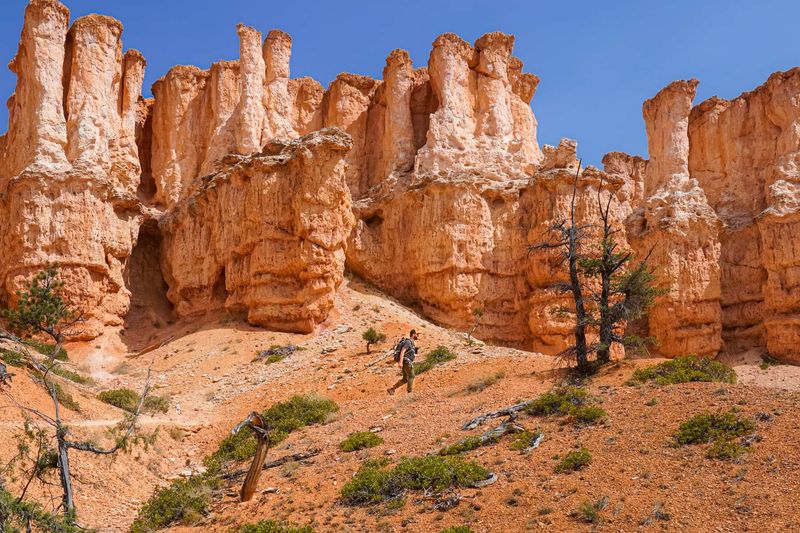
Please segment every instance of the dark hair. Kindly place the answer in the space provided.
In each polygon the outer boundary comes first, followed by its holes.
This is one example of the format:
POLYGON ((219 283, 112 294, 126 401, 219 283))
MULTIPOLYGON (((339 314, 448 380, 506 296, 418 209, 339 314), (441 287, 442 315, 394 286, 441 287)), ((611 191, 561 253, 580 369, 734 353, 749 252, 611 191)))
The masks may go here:
POLYGON ((417 334, 415 333, 417 333, 415 329, 412 329, 410 332, 410 336, 413 336, 417 334))

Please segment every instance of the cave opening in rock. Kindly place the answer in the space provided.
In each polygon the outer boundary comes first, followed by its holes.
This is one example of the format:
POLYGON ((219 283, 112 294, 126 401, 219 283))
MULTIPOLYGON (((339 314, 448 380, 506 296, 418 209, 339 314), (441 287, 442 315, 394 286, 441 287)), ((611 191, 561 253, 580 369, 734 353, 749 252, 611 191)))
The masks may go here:
POLYGON ((130 309, 126 318, 126 327, 131 327, 139 325, 150 325, 158 328, 174 319, 173 307, 167 296, 167 285, 161 272, 161 245, 162 237, 156 221, 151 220, 146 222, 141 226, 137 242, 132 252, 125 274, 125 279, 127 286, 131 293, 130 309))
POLYGON ((379 227, 383 222, 383 217, 379 213, 375 213, 363 219, 363 223, 370 229, 375 229, 379 227))

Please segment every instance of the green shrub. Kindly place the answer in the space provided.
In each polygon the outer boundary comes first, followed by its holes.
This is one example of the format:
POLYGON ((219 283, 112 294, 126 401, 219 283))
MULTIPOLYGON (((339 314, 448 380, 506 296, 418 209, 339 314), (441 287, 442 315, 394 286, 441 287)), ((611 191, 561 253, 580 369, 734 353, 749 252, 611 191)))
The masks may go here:
POLYGON ((570 417, 576 425, 584 425, 582 426, 594 425, 603 420, 607 415, 606 411, 602 408, 598 406, 580 406, 578 407, 574 407, 570 412, 570 417))
POLYGON ((78 402, 74 399, 72 395, 61 386, 61 384, 51 381, 51 384, 55 389, 58 402, 65 407, 77 412, 80 412, 81 408, 78 402))
POLYGON ((706 358, 702 358, 692 355, 675 358, 652 366, 638 369, 634 372, 632 378, 633 382, 641 382, 654 381, 661 385, 695 382, 713 382, 736 383, 736 373, 731 367, 721 362, 706 358))
POLYGON ((345 484, 341 492, 342 501, 349 505, 368 505, 399 497, 405 490, 425 490, 435 492, 442 492, 450 488, 467 487, 487 478, 488 474, 484 468, 473 462, 469 462, 459 456, 435 456, 404 458, 397 466, 390 470, 375 463, 364 463, 352 480, 345 484))
POLYGON ((367 448, 371 448, 379 445, 384 442, 383 438, 375 433, 369 432, 357 432, 349 434, 340 444, 339 447, 343 452, 350 452, 367 448))
POLYGON ((76 383, 87 385, 95 383, 92 378, 70 370, 59 365, 58 366, 54 366, 51 370, 52 373, 56 375, 64 378, 76 383))
POLYGON ((599 514, 593 503, 589 501, 584 501, 577 509, 575 515, 582 521, 587 523, 596 524, 599 520, 599 514))
POLYGON ((571 451, 555 466, 554 471, 556 473, 566 473, 580 470, 591 463, 592 459, 590 451, 586 448, 582 448, 575 451, 571 451))
POLYGON ((367 353, 369 353, 371 345, 381 343, 386 339, 386 335, 377 331, 374 327, 370 327, 362 333, 362 339, 366 341, 366 345, 367 353))
POLYGON ((290 525, 283 523, 277 523, 271 520, 263 520, 253 524, 247 524, 239 527, 232 530, 232 533, 315 533, 315 531, 310 525, 302 526, 290 525))
POLYGON ((602 498, 596 502, 586 501, 582 502, 578 508, 571 514, 579 520, 586 523, 596 524, 601 521, 600 512, 604 509, 607 504, 607 498, 602 498))
POLYGON ((465 525, 461 525, 457 526, 452 526, 448 528, 441 530, 441 533, 474 533, 472 529, 465 525))
POLYGON ((8 365, 16 367, 25 367, 25 356, 21 353, 16 351, 0 348, 0 360, 4 361, 8 365))
MULTIPOLYGON (((101 401, 129 412, 134 413, 140 400, 140 395, 136 392, 127 388, 121 388, 104 391, 98 394, 97 398, 101 401)), ((164 396, 148 395, 145 399, 142 407, 142 411, 148 413, 160 412, 165 413, 168 411, 169 403, 169 398, 164 396)))
POLYGON ((211 499, 211 492, 218 485, 213 474, 208 473, 183 480, 178 480, 166 487, 157 490, 141 509, 131 527, 131 533, 150 533, 166 527, 173 523, 192 524, 200 520, 207 512, 211 499))
POLYGON ((544 393, 536 399, 529 402, 524 408, 527 413, 534 416, 544 416, 557 415, 564 416, 569 415, 574 408, 584 405, 588 399, 587 391, 584 388, 568 386, 569 387, 559 387, 552 391, 544 393))
POLYGON ((731 439, 721 439, 713 442, 707 451, 705 456, 711 459, 728 460, 732 460, 738 458, 745 452, 745 448, 731 439))
MULTIPOLYGON (((273 446, 286 438, 289 433, 305 426, 325 422, 330 415, 338 410, 338 405, 332 401, 311 396, 294 396, 290 400, 275 404, 261 413, 270 429, 270 438, 273 446)), ((230 435, 223 440, 218 449, 213 455, 213 459, 220 462, 231 460, 238 461, 248 459, 254 455, 256 446, 256 440, 251 431, 242 431, 234 435, 230 435)))
POLYGON ((680 425, 678 429, 673 436, 677 445, 704 444, 719 440, 726 440, 752 433, 756 427, 751 421, 738 417, 734 410, 718 414, 706 413, 699 413, 680 425))
POLYGON ((761 355, 762 362, 758 365, 762 370, 766 370, 772 366, 778 366, 782 364, 779 360, 773 357, 768 353, 766 353, 761 355))
POLYGON ((755 424, 749 420, 741 418, 732 410, 721 414, 700 413, 683 423, 673 435, 674 441, 677 446, 695 444, 711 444, 705 456, 712 459, 729 460, 737 458, 744 453, 745 448, 734 441, 737 438, 753 433, 755 429, 755 424))
POLYGON ((480 436, 471 436, 451 445, 444 447, 438 452, 440 456, 456 455, 470 451, 486 445, 492 444, 498 441, 495 439, 488 439, 484 442, 480 436))
MULTIPOLYGON (((29 340, 24 342, 33 348, 38 352, 43 355, 48 356, 52 356, 55 348, 55 346, 47 343, 33 340, 29 340)), ((55 357, 56 360, 64 361, 68 361, 68 355, 66 351, 62 346, 59 350, 55 357)))
POLYGON ((282 361, 284 359, 300 349, 300 348, 294 345, 278 346, 280 345, 272 345, 269 349, 260 351, 257 355, 254 361, 260 360, 264 360, 266 364, 270 364, 282 361))
POLYGON ((103 402, 121 409, 131 412, 135 411, 139 400, 139 394, 131 389, 125 388, 115 389, 100 392, 97 396, 98 399, 103 402))
POLYGON ((47 512, 38 504, 28 501, 19 499, 4 489, 0 487, 0 526, 5 527, 5 531, 14 532, 26 531, 29 526, 34 531, 53 533, 79 533, 87 531, 82 527, 71 523, 69 517, 47 512))
POLYGON ((440 345, 427 354, 424 361, 414 363, 414 370, 416 375, 426 372, 435 366, 443 363, 449 361, 456 359, 456 355, 447 347, 440 345))
POLYGON ((511 450, 523 451, 532 445, 532 443, 542 435, 541 431, 538 429, 532 432, 526 430, 518 433, 514 434, 511 445, 511 450))

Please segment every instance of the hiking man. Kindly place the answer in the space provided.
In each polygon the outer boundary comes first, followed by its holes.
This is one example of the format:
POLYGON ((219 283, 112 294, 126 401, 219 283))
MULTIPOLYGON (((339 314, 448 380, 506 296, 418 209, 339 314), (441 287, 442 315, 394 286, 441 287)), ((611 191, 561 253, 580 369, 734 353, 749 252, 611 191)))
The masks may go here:
POLYGON ((386 391, 392 396, 396 389, 406 383, 408 393, 412 393, 414 374, 413 363, 417 352, 417 348, 414 343, 419 337, 415 329, 410 330, 409 338, 405 338, 400 341, 395 349, 396 351, 395 359, 402 372, 402 378, 386 391))

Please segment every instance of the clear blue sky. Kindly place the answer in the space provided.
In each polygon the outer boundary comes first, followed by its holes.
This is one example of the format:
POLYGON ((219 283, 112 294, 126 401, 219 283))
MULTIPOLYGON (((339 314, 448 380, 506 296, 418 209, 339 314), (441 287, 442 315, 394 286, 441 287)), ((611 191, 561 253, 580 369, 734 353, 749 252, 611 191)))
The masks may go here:
MULTIPOLYGON (((471 42, 484 33, 497 30, 516 34, 515 54, 525 62, 525 70, 540 75, 541 82, 532 104, 539 123, 539 143, 557 144, 561 136, 577 139, 579 154, 586 163, 598 164, 603 153, 614 150, 646 155, 646 141, 640 103, 674 79, 697 77, 700 81, 696 103, 715 94, 728 99, 762 84, 770 73, 800 65, 800 1, 776 0, 567 1, 407 0, 392 2, 377 0, 220 0, 65 0, 74 18, 94 11, 112 16, 124 22, 124 47, 139 49, 148 61, 145 91, 174 64, 193 64, 206 68, 215 60, 238 58, 236 23, 243 22, 265 32, 275 27, 293 35, 292 76, 310 75, 326 85, 340 72, 346 71, 380 77, 386 55, 394 48, 407 48, 416 66, 426 64, 432 42, 439 33, 454 32, 471 42)), ((0 62, 7 64, 16 52, 26 0, 0 0, 0 62)), ((16 78, 4 67, 0 73, 0 100, 12 94, 16 78)), ((0 105, 0 132, 7 130, 7 110, 0 105)))

